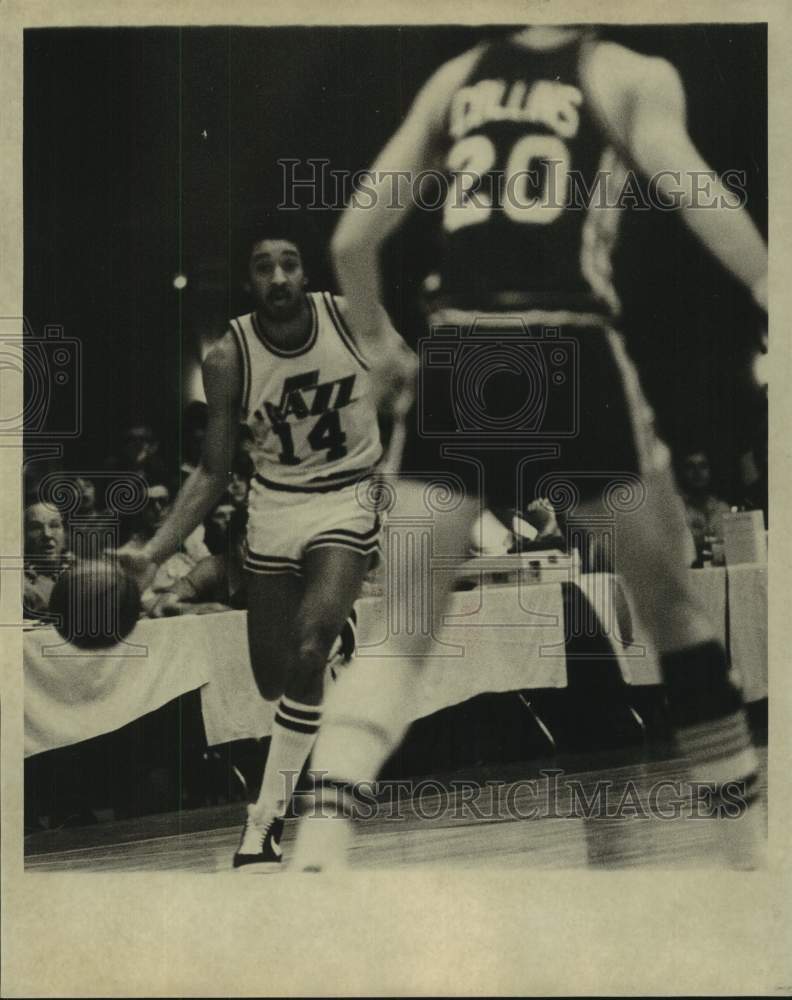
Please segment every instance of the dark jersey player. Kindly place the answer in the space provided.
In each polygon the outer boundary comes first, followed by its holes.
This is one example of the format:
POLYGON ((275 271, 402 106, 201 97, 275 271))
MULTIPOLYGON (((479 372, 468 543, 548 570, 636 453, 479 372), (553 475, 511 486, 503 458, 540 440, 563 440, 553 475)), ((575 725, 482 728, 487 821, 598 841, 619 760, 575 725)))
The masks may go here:
MULTIPOLYGON (((386 194, 393 172, 445 171, 451 182, 442 218, 445 238, 437 310, 422 344, 417 403, 409 423, 397 505, 401 523, 427 515, 427 481, 440 481, 453 497, 432 513, 433 550, 447 571, 429 573, 432 620, 438 622, 444 611, 455 558, 462 558, 480 504, 522 507, 536 495, 552 495, 553 485, 576 497, 579 519, 607 512, 615 526, 616 563, 660 654, 679 745, 691 762, 692 777, 721 787, 731 780, 745 781, 746 813, 740 821, 716 824, 729 863, 755 867, 762 852, 756 801, 756 762, 739 693, 729 682, 724 651, 688 583, 684 553, 685 519, 669 466, 668 448, 654 434, 652 415, 615 326, 619 305, 611 279, 610 255, 619 222, 618 195, 632 167, 650 181, 655 198, 675 208, 703 244, 766 310, 766 246, 745 210, 713 175, 686 131, 685 96, 677 72, 667 61, 640 55, 574 27, 536 27, 474 49, 442 66, 421 90, 404 122, 372 167, 377 203, 347 208, 332 247, 340 281, 348 299, 348 320, 372 357, 375 396, 386 407, 410 376, 409 366, 376 334, 380 296, 379 247, 406 215, 386 194), (701 209, 701 176, 712 175, 701 209)), ((392 638, 389 657, 366 659, 366 669, 346 675, 329 707, 314 759, 315 772, 326 775, 331 794, 357 780, 372 781, 414 716, 414 691, 432 636, 417 631, 392 638)), ((296 864, 305 869, 318 869, 342 860, 347 824, 313 817, 301 823, 296 864)))

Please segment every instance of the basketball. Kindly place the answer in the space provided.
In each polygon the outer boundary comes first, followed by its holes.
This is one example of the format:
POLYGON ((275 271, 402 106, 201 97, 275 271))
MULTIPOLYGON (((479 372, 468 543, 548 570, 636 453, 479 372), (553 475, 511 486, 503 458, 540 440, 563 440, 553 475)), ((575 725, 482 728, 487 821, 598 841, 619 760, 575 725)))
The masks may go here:
POLYGON ((99 649, 111 647, 125 638, 134 628, 141 610, 141 597, 137 583, 117 562, 108 560, 85 562, 75 565, 62 574, 56 582, 50 598, 50 612, 58 616, 54 627, 63 638, 77 647, 85 649, 99 649))

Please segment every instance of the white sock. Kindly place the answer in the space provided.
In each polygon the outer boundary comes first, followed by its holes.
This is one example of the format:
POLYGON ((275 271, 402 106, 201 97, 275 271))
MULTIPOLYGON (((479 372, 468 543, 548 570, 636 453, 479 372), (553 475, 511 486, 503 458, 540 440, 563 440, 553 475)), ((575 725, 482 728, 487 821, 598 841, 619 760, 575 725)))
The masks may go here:
POLYGON ((265 825, 285 813, 302 770, 316 740, 322 713, 321 706, 307 705, 289 698, 284 695, 279 702, 274 721, 270 749, 259 795, 253 811, 259 824, 265 825))
MULTIPOLYGON (((376 660, 367 658, 364 663, 359 661, 343 674, 328 695, 326 716, 314 752, 311 770, 320 783, 322 779, 352 783, 373 781, 392 751, 397 747, 414 715, 412 707, 420 684, 420 669, 416 659, 398 659, 376 660)), ((334 815, 331 807, 325 814, 316 809, 310 810, 300 823, 293 865, 297 870, 334 868, 344 864, 349 837, 349 822, 334 815)))
POLYGON ((420 699, 421 667, 419 658, 386 657, 374 659, 369 657, 352 662, 328 692, 322 731, 317 742, 312 765, 312 771, 347 781, 370 781, 376 777, 385 761, 401 740, 408 726, 415 716, 415 702, 420 699))
POLYGON ((729 716, 681 729, 677 735, 678 744, 690 759, 690 775, 693 780, 714 787, 716 799, 728 800, 740 806, 724 812, 716 822, 716 828, 722 854, 729 867, 740 869, 764 868, 766 851, 765 819, 759 793, 758 756, 752 744, 745 711, 741 710, 729 716))

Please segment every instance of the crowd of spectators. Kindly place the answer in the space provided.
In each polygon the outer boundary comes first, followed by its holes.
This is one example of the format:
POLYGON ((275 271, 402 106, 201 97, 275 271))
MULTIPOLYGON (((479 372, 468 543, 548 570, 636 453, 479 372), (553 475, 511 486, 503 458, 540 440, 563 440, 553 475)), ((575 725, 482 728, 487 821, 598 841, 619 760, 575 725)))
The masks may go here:
POLYGON ((749 451, 741 457, 741 490, 729 502, 714 489, 710 458, 704 449, 692 450, 683 455, 677 470, 677 477, 685 508, 690 535, 691 565, 698 567, 709 565, 721 565, 724 561, 724 514, 745 510, 762 510, 765 528, 768 524, 767 459, 766 441, 759 452, 749 451))
MULTIPOLYGON (((70 520, 79 521, 82 532, 92 524, 108 526, 102 492, 114 473, 135 472, 146 482, 146 501, 140 511, 113 521, 118 544, 145 545, 163 522, 179 489, 199 462, 205 434, 207 413, 205 404, 195 400, 186 406, 182 419, 182 446, 177 461, 167 463, 154 429, 143 421, 127 426, 114 453, 103 462, 99 476, 82 470, 70 473, 52 462, 30 462, 26 467, 24 528, 25 562, 24 612, 27 619, 45 618, 51 592, 58 575, 74 562, 70 533, 70 520), (42 476, 55 471, 66 474, 77 491, 78 505, 69 516, 49 499, 43 499, 39 487, 42 476)), ((142 599, 143 612, 153 617, 212 612, 245 607, 244 560, 247 491, 254 470, 250 437, 243 432, 232 463, 226 492, 198 528, 184 540, 178 552, 163 563, 142 599)), ((700 566, 723 561, 723 513, 738 509, 762 509, 767 522, 767 451, 743 455, 740 493, 727 501, 715 491, 709 457, 703 449, 694 449, 678 457, 677 476, 688 518, 690 565, 700 566)), ((535 500, 523 511, 488 511, 476 526, 471 542, 471 554, 494 554, 566 549, 564 517, 545 500, 535 500)))
MULTIPOLYGON (((27 619, 45 619, 51 592, 59 575, 74 562, 72 534, 78 522, 80 532, 89 533, 95 523, 97 553, 107 544, 145 545, 163 522, 179 489, 199 462, 206 425, 206 405, 195 400, 185 408, 182 423, 182 446, 179 458, 169 469, 154 429, 141 421, 125 429, 116 453, 107 457, 97 475, 82 470, 72 473, 57 461, 29 462, 26 467, 24 521, 24 614, 27 619), (121 515, 104 509, 103 489, 113 482, 113 474, 136 473, 144 479, 146 492, 143 506, 133 514, 121 515), (42 491, 42 480, 55 474, 75 487, 78 504, 62 510, 53 499, 59 491, 42 491)), ((201 524, 161 566, 142 598, 143 613, 155 617, 188 613, 203 613, 245 607, 243 571, 247 495, 253 471, 249 438, 243 434, 231 464, 227 490, 201 524)))

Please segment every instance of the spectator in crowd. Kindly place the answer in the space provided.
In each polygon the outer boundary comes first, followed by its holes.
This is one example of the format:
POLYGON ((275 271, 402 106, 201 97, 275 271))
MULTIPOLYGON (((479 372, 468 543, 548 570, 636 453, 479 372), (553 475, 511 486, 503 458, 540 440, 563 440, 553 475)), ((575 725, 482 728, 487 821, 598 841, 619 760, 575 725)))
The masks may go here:
POLYGON ((59 456, 38 457, 37 455, 33 457, 26 456, 24 464, 23 479, 25 506, 29 506, 39 501, 40 497, 39 491, 41 482, 46 476, 64 471, 63 459, 59 456))
POLYGON ((193 400, 185 407, 182 418, 182 447, 180 471, 182 483, 198 465, 201 457, 206 429, 208 409, 206 403, 199 400, 193 400))
MULTIPOLYGON (((92 480, 81 474, 73 476, 73 482, 79 494, 79 501, 77 509, 69 513, 67 520, 67 533, 69 546, 72 550, 77 551, 77 546, 75 538, 73 521, 79 522, 81 529, 90 528, 91 524, 101 520, 103 516, 103 512, 97 508, 96 499, 96 486, 92 480)), ((76 555, 80 556, 82 553, 78 551, 76 555)))
POLYGON ((228 496, 236 508, 245 508, 251 479, 254 471, 253 462, 248 452, 240 448, 236 454, 232 466, 228 489, 228 496))
POLYGON ((471 555, 494 555, 534 551, 565 550, 565 540, 554 509, 547 499, 538 499, 533 501, 522 511, 500 509, 496 511, 486 510, 473 526, 471 555))
POLYGON ((73 518, 79 520, 82 525, 102 519, 102 512, 96 507, 96 486, 93 481, 85 476, 77 475, 74 479, 74 484, 79 492, 80 498, 77 508, 69 517, 69 533, 70 547, 74 547, 71 534, 72 527, 71 522, 73 518))
POLYGON ((740 505, 744 510, 763 510, 765 530, 768 526, 768 416, 766 403, 754 419, 751 448, 741 456, 742 490, 740 505))
POLYGON ((96 501, 96 488, 94 482, 90 479, 82 475, 76 475, 74 482, 80 494, 80 500, 75 514, 82 520, 92 520, 101 518, 102 514, 97 508, 96 501))
POLYGON ((146 501, 144 507, 126 523, 125 540, 131 541, 135 545, 143 545, 156 532, 157 528, 164 520, 170 505, 171 495, 168 485, 162 481, 149 481, 146 501))
POLYGON ((744 486, 741 507, 746 510, 761 510, 763 514, 765 530, 768 526, 769 493, 768 486, 768 455, 767 442, 762 446, 757 446, 742 456, 742 469, 744 486))
POLYGON ((122 443, 119 455, 111 457, 107 463, 107 468, 112 471, 137 472, 141 474, 150 482, 162 482, 167 480, 167 469, 160 453, 160 443, 152 428, 148 424, 139 423, 128 427, 123 434, 122 443))
POLYGON ((702 562, 707 554, 711 555, 713 542, 723 542, 722 515, 730 509, 727 503, 714 495, 711 490, 711 472, 709 458, 703 450, 695 450, 686 454, 682 460, 679 476, 679 483, 686 509, 688 524, 693 538, 698 562, 702 562))
POLYGON ((152 618, 193 613, 206 613, 246 607, 243 568, 244 564, 247 510, 235 506, 226 495, 204 520, 205 541, 211 554, 201 561, 186 575, 175 581, 169 590, 159 595, 150 610, 152 618))
POLYGON ((555 509, 546 498, 534 499, 523 511, 515 515, 512 523, 514 534, 514 541, 510 552, 526 552, 555 549, 563 551, 566 547, 564 534, 559 524, 555 509))
POLYGON ((47 611, 53 586, 60 575, 73 561, 73 557, 66 547, 66 533, 62 516, 59 510, 51 504, 36 502, 26 508, 24 514, 24 551, 25 557, 24 580, 24 617, 34 617, 47 611))
POLYGON ((217 553, 224 550, 228 539, 230 523, 237 509, 228 492, 215 506, 204 522, 205 537, 210 553, 217 553))

